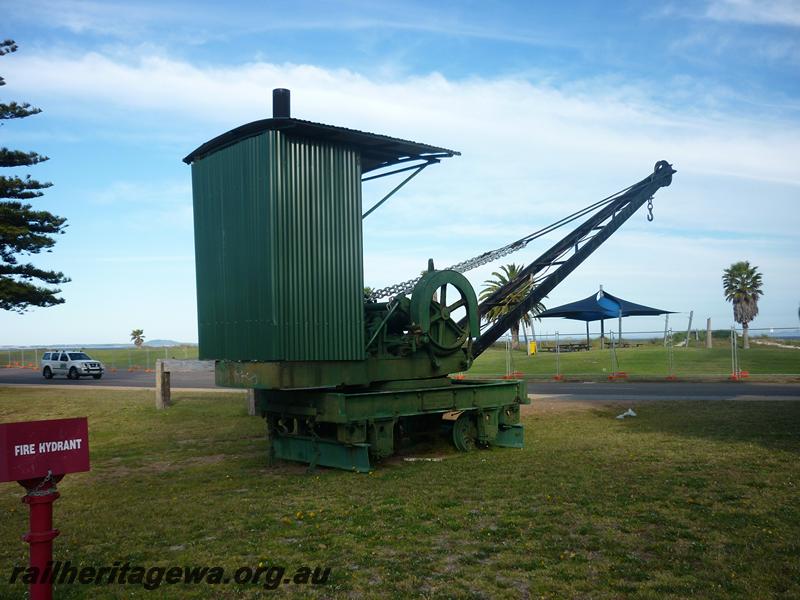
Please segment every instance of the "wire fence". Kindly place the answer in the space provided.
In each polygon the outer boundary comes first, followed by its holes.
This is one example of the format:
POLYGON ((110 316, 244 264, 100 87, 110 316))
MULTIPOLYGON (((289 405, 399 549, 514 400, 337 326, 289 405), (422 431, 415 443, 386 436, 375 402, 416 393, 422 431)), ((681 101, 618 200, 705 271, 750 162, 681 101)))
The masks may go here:
POLYGON ((68 352, 80 351, 101 362, 108 372, 127 371, 132 372, 137 371, 154 372, 157 359, 195 360, 198 356, 198 349, 196 345, 180 345, 182 346, 103 348, 56 347, 47 348, 43 347, 0 348, 0 368, 41 370, 42 355, 46 352, 64 350, 68 352))
MULTIPOLYGON (((780 327, 776 328, 750 328, 749 333, 749 348, 744 348, 742 328, 719 329, 709 332, 698 329, 675 331, 670 329, 626 332, 620 337, 618 331, 587 337, 585 332, 520 335, 518 345, 508 336, 481 355, 467 374, 471 377, 520 377, 545 380, 683 380, 722 379, 747 380, 770 379, 800 379, 800 327, 780 327)), ((33 347, 0 349, 0 368, 42 370, 41 358, 44 352, 64 349, 82 351, 104 364, 107 372, 128 371, 155 372, 157 359, 192 360, 198 359, 198 348, 195 344, 164 347, 79 348, 33 347)))
POLYGON ((800 327, 750 329, 746 349, 742 329, 713 330, 710 334, 703 330, 623 332, 622 338, 618 332, 609 332, 604 336, 588 336, 584 333, 555 333, 533 337, 521 335, 517 346, 507 337, 479 357, 469 372, 469 376, 512 377, 548 380, 674 380, 731 379, 737 381, 775 379, 800 379, 800 327))

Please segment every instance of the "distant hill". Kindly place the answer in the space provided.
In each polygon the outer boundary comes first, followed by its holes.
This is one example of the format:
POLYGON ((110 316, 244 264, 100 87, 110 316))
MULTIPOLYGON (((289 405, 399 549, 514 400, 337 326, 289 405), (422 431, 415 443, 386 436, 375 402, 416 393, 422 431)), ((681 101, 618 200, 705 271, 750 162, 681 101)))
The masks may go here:
POLYGON ((196 345, 194 344, 187 344, 172 340, 154 339, 156 340, 151 340, 145 341, 144 346, 155 347, 168 347, 188 345, 196 345))

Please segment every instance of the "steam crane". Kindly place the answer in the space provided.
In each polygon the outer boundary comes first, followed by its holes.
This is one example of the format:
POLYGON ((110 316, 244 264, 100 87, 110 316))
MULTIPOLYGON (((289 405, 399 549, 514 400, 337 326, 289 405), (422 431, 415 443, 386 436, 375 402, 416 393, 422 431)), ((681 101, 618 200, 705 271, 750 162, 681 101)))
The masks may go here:
POLYGON ((421 433, 445 431, 459 450, 467 451, 479 446, 523 447, 520 405, 529 403, 523 381, 454 379, 448 375, 467 371, 474 360, 586 259, 646 202, 652 219, 652 198, 658 189, 669 185, 674 171, 666 161, 659 161, 650 176, 523 238, 443 270, 435 269, 431 260, 423 276, 363 295, 362 223, 364 219, 425 168, 460 153, 445 148, 292 118, 288 90, 273 91, 273 117, 244 125, 206 142, 183 160, 192 165, 200 358, 215 361, 215 379, 219 386, 254 389, 260 411, 266 421, 270 460, 285 459, 364 472, 372 470, 372 462, 393 454, 400 443, 421 433), (575 223, 575 228, 526 267, 521 275, 480 303, 463 273, 517 251, 546 234, 575 223), (362 215, 361 183, 405 171, 408 177, 362 215), (480 316, 513 298, 517 305, 481 332, 480 316))

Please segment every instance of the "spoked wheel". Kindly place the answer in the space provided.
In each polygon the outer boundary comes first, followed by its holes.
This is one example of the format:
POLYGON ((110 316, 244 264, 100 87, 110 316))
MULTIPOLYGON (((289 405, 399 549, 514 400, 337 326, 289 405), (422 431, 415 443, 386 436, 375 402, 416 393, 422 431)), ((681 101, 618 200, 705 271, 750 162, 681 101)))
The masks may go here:
POLYGON ((430 307, 430 324, 429 335, 430 343, 440 351, 449 352, 461 347, 465 342, 470 331, 467 324, 461 325, 456 319, 463 315, 458 315, 458 309, 465 307, 467 303, 464 293, 456 287, 455 289, 459 294, 459 299, 447 306, 447 288, 455 286, 446 284, 439 287, 438 301, 432 301, 430 307))
POLYGON ((474 291, 464 276, 454 271, 428 271, 416 285, 412 294, 411 307, 411 315, 413 322, 419 326, 436 354, 443 355, 449 354, 460 348, 471 338, 475 338, 479 335, 477 301, 474 291), (448 305, 448 294, 452 303, 448 305))
POLYGON ((452 434, 452 439, 455 446, 459 451, 466 452, 474 450, 477 446, 477 427, 473 415, 467 412, 463 412, 456 420, 453 425, 452 434))

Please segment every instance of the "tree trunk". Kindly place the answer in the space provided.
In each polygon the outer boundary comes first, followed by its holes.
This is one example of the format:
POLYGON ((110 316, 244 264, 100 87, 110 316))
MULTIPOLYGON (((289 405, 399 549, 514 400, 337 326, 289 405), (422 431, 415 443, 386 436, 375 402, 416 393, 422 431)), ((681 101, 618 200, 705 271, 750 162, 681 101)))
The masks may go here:
POLYGON ((518 350, 520 346, 519 339, 519 326, 520 328, 519 321, 510 327, 512 342, 512 349, 518 350))
POLYGON ((749 349, 749 328, 747 323, 743 323, 743 349, 749 349))

